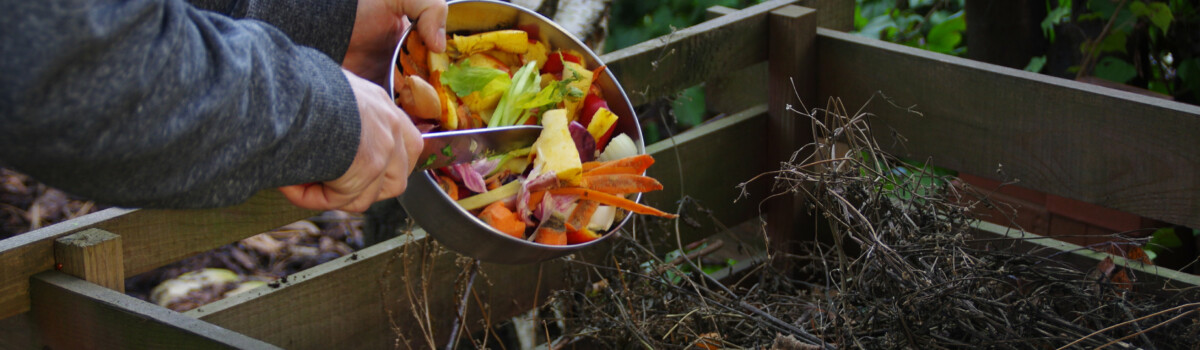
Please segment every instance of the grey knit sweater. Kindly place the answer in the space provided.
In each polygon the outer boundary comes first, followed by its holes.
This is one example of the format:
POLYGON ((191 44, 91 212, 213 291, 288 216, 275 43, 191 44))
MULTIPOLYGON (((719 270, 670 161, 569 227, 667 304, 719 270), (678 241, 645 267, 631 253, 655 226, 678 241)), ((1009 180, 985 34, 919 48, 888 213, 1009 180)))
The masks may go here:
POLYGON ((190 4, 181 0, 0 0, 0 91, 0 164, 22 171, 47 184, 109 204, 124 206, 182 208, 211 207, 240 203, 259 190, 338 177, 349 167, 357 148, 360 124, 354 96, 339 67, 354 23, 355 0, 198 0, 190 4))

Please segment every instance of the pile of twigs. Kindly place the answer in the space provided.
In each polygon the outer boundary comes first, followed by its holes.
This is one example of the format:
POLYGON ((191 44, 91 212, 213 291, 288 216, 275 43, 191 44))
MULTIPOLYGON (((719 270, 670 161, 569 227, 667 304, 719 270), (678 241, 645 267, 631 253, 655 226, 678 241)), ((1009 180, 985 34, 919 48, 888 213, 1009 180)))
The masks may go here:
POLYGON ((805 196, 815 215, 828 223, 830 242, 804 241, 785 252, 776 251, 741 273, 719 280, 698 271, 699 258, 667 263, 638 239, 619 238, 605 264, 576 263, 576 278, 592 283, 592 290, 563 291, 556 298, 569 309, 568 332, 557 342, 582 341, 613 348, 771 347, 785 349, 852 348, 1134 348, 1193 349, 1200 339, 1200 288, 1170 290, 1148 284, 1112 282, 1113 268, 1077 268, 1019 247, 1018 241, 975 238, 968 208, 987 198, 949 179, 933 175, 880 151, 865 113, 850 114, 835 99, 824 109, 794 112, 812 119, 817 141, 800 150, 781 170, 760 177, 775 179, 777 194, 805 196))

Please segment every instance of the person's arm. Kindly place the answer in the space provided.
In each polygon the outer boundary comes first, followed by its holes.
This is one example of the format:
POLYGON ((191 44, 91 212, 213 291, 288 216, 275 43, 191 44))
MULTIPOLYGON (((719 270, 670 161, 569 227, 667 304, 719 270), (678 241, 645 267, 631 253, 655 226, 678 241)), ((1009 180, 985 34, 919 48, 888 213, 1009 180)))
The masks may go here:
POLYGON ((0 61, 0 162, 67 191, 116 205, 185 208, 222 206, 241 202, 258 190, 312 181, 333 180, 345 173, 355 158, 360 135, 360 121, 353 92, 336 61, 316 50, 296 44, 280 30, 259 21, 239 21, 193 7, 181 0, 87 1, 3 1, 7 10, 0 12, 0 50, 6 57, 0 61))
POLYGON ((339 63, 343 60, 350 40, 352 28, 355 23, 356 1, 350 0, 188 0, 192 5, 198 8, 223 14, 238 19, 253 19, 265 22, 279 29, 298 45, 308 46, 317 49, 339 63))

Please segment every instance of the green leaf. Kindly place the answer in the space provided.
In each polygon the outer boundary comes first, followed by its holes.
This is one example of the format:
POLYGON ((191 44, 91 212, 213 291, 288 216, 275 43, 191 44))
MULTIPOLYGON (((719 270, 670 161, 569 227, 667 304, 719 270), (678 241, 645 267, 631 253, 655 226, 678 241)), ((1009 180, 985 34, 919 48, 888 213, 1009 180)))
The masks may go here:
POLYGON ((860 30, 868 23, 868 19, 862 15, 862 7, 856 5, 854 15, 854 27, 856 31, 860 30))
POLYGON ((1024 69, 1024 70, 1037 73, 1037 72, 1041 72, 1045 65, 1047 61, 1047 56, 1043 55, 1042 56, 1032 57, 1030 61, 1024 69))
POLYGON ((1180 62, 1176 71, 1179 79, 1187 90, 1190 90, 1191 93, 1195 98, 1200 99, 1200 58, 1192 58, 1180 62))
MULTIPOLYGON (((1107 0, 1089 0, 1087 4, 1088 8, 1100 14, 1096 19, 1107 22, 1117 10, 1118 2, 1107 0)), ((1124 11, 1124 10, 1117 13, 1115 24, 1124 27, 1131 23, 1132 23, 1133 15, 1130 11, 1124 11)), ((1082 17, 1079 21, 1083 21, 1082 17)))
POLYGON ((460 97, 466 96, 473 92, 482 90, 490 83, 495 80, 510 80, 506 72, 497 69, 484 67, 475 67, 469 65, 469 60, 463 60, 460 64, 450 64, 446 71, 442 73, 440 80, 441 83, 448 86, 460 97))
POLYGON ((860 29, 856 34, 862 36, 874 39, 884 39, 884 37, 880 35, 889 29, 895 29, 896 25, 892 18, 886 14, 879 16, 873 18, 860 29))
POLYGON ((1155 231, 1152 235, 1150 239, 1143 248, 1152 261, 1159 255, 1169 251, 1173 248, 1182 247, 1182 241, 1177 234, 1174 228, 1163 228, 1155 231))
POLYGON ((1165 34, 1174 18, 1170 7, 1166 3, 1156 2, 1148 4, 1139 1, 1135 1, 1129 5, 1130 12, 1137 16, 1146 18, 1165 34))
POLYGON ((966 29, 966 22, 962 10, 948 19, 938 24, 932 28, 926 38, 926 48, 932 51, 943 53, 951 54, 954 50, 962 41, 962 34, 966 29))
POLYGON ((696 86, 684 90, 679 97, 672 101, 672 111, 676 118, 676 121, 680 126, 691 127, 701 124, 706 113, 705 98, 704 90, 702 86, 696 86))
POLYGON ((932 6, 934 2, 934 0, 908 0, 909 6, 910 9, 915 8, 927 6, 932 6))
POLYGON ((1136 68, 1128 62, 1112 56, 1107 56, 1100 60, 1096 65, 1094 69, 1093 74, 1098 77, 1115 82, 1124 84, 1134 78, 1137 74, 1136 68))
POLYGON ((1064 19, 1069 18, 1071 11, 1070 6, 1060 6, 1050 11, 1049 10, 1047 17, 1041 22, 1040 26, 1043 31, 1044 36, 1052 43, 1055 41, 1055 35, 1054 26, 1060 24, 1064 19))
POLYGON ((1127 36, 1126 32, 1120 31, 1116 31, 1114 32, 1110 32, 1101 42, 1099 48, 1099 52, 1103 53, 1106 52, 1119 52, 1124 53, 1126 52, 1127 36))

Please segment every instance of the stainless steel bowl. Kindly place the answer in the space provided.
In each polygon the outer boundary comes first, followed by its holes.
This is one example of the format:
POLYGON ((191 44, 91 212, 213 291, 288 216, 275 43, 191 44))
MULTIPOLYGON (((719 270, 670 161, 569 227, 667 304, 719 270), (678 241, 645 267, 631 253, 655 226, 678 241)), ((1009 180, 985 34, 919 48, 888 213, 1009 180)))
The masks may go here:
MULTIPOLYGON (((417 172, 410 177, 407 190, 400 198, 402 205, 426 232, 451 250, 483 261, 507 264, 527 264, 559 257, 598 243, 607 238, 629 221, 628 215, 598 239, 582 244, 559 246, 546 245, 519 239, 497 231, 458 205, 438 186, 435 179, 427 172, 417 172)), ((600 60, 595 53, 552 21, 537 13, 505 2, 482 0, 450 1, 446 32, 476 32, 514 28, 518 25, 535 24, 539 29, 541 39, 550 44, 551 49, 571 49, 586 55, 589 70, 598 68, 600 60)), ((629 99, 612 73, 606 69, 598 81, 610 109, 619 117, 614 134, 625 133, 635 141, 639 153, 645 153, 641 129, 629 99)), ((398 65, 401 49, 414 26, 410 26, 401 39, 393 58, 393 64, 398 65)), ((389 92, 394 95, 393 77, 388 76, 389 92)), ((641 200, 639 194, 634 201, 641 200)))

